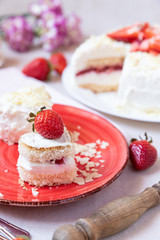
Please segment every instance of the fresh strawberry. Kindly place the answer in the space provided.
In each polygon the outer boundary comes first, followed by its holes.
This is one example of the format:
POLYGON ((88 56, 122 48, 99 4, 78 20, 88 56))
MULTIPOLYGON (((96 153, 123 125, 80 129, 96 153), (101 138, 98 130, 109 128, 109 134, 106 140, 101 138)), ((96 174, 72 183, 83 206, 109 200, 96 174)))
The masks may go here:
POLYGON ((148 52, 153 54, 157 54, 160 53, 160 38, 158 37, 152 37, 154 38, 144 40, 140 43, 136 43, 136 42, 132 44, 131 49, 131 51, 139 51, 148 52))
POLYGON ((50 72, 50 67, 48 61, 44 58, 36 58, 25 66, 22 71, 25 75, 36 78, 37 79, 43 81, 47 80, 48 77, 50 72))
POLYGON ((33 127, 33 131, 36 130, 39 134, 45 138, 52 139, 60 138, 62 135, 64 131, 64 125, 62 119, 58 113, 50 109, 45 109, 45 107, 42 107, 40 111, 39 111, 36 116, 33 112, 28 115, 32 118, 28 119, 29 122, 33 122, 34 121, 33 127))
POLYGON ((129 147, 130 157, 131 162, 133 165, 135 169, 139 170, 143 170, 148 168, 152 166, 155 162, 157 158, 157 152, 156 148, 152 145, 151 144, 152 140, 148 141, 148 138, 146 132, 145 134, 146 138, 145 140, 141 139, 141 140, 134 139, 130 140, 132 141, 129 147))
POLYGON ((118 41, 128 42, 131 43, 135 41, 140 40, 143 38, 143 33, 144 29, 148 26, 148 23, 143 23, 145 24, 135 24, 131 26, 126 27, 114 32, 107 34, 108 37, 109 35, 109 37, 114 39, 118 41))
POLYGON ((66 59, 62 53, 54 53, 56 54, 52 54, 50 58, 50 62, 53 69, 54 70, 60 74, 60 76, 67 65, 67 63, 66 59))
POLYGON ((128 42, 131 43, 135 41, 140 41, 140 42, 144 40, 145 39, 149 39, 158 35, 160 35, 160 31, 159 28, 153 27, 148 24, 149 23, 145 23, 143 24, 135 24, 131 26, 126 27, 114 32, 107 34, 110 37, 118 41, 128 42))
POLYGON ((160 28, 156 27, 155 27, 148 25, 148 27, 144 29, 144 39, 148 39, 158 36, 160 36, 160 28))

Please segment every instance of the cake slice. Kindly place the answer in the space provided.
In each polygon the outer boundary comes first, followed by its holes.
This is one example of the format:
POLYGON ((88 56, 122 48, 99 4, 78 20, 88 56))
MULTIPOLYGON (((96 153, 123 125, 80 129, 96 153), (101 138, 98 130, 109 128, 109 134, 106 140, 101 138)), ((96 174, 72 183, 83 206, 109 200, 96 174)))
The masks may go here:
POLYGON ((30 125, 26 120, 29 112, 36 112, 39 110, 40 106, 45 106, 49 108, 53 105, 52 100, 50 95, 46 90, 44 86, 39 86, 37 87, 29 87, 21 89, 15 92, 12 92, 1 97, 0 100, 0 139, 4 140, 5 141, 9 144, 13 144, 18 142, 19 138, 21 135, 32 131, 31 123, 30 125))
POLYGON ((129 50, 130 46, 129 44, 122 42, 116 41, 110 38, 105 35, 99 36, 93 36, 88 39, 77 48, 72 57, 71 64, 73 71, 75 81, 78 86, 89 89, 95 92, 99 92, 117 90, 118 86, 119 79, 123 65, 124 59, 129 50))
POLYGON ((160 55, 153 55, 149 53, 141 52, 134 52, 128 54, 125 60, 123 71, 119 83, 118 95, 119 101, 119 105, 126 108, 127 107, 141 110, 149 113, 152 112, 160 112, 160 55))
POLYGON ((58 185, 63 184, 70 184, 73 180, 76 175, 77 170, 74 159, 74 146, 72 142, 71 137, 66 127, 64 127, 61 117, 56 113, 52 110, 43 110, 36 116, 34 121, 36 132, 28 133, 25 134, 20 137, 18 148, 19 150, 19 156, 17 165, 19 174, 21 180, 26 182, 37 187, 58 185))

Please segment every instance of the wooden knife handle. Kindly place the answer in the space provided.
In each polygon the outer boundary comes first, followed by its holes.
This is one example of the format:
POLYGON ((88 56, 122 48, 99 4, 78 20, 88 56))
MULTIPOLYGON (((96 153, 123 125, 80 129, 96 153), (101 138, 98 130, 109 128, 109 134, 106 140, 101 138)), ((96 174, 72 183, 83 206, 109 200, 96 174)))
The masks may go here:
POLYGON ((95 240, 103 238, 111 235, 123 230, 129 226, 137 220, 146 210, 159 204, 160 200, 159 189, 155 187, 151 187, 145 189, 142 193, 132 196, 124 197, 113 201, 105 205, 94 213, 87 219, 80 219, 76 222, 75 226, 67 225, 62 226, 57 229, 54 234, 52 240, 95 240))

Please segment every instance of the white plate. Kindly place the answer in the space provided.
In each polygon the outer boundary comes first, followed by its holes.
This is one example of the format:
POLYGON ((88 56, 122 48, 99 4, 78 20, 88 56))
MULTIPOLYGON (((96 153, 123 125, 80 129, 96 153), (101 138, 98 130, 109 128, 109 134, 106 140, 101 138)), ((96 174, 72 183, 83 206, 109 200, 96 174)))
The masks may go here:
POLYGON ((136 110, 130 109, 125 109, 125 110, 118 107, 118 99, 117 94, 116 92, 100 93, 95 93, 87 89, 81 88, 77 86, 76 85, 74 79, 73 71, 71 66, 68 66, 64 71, 62 77, 63 84, 65 88, 69 93, 70 95, 80 102, 90 107, 103 113, 105 113, 119 117, 135 120, 150 122, 160 122, 160 114, 152 113, 147 113, 136 110))

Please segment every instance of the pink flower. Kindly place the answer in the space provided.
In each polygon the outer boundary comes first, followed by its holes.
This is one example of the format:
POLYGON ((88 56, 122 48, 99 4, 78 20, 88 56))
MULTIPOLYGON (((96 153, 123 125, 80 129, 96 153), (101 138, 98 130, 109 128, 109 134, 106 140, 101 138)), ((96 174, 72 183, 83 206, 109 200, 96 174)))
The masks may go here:
POLYGON ((60 15, 63 13, 61 1, 59 0, 38 0, 37 3, 33 3, 31 4, 29 9, 31 13, 35 16, 39 17, 43 14, 42 13, 48 10, 50 10, 54 12, 55 14, 60 15))
POLYGON ((81 22, 79 17, 74 13, 73 13, 69 15, 66 19, 67 36, 67 37, 65 41, 65 44, 68 45, 78 43, 80 42, 82 38, 82 34, 81 30, 80 25, 81 22))
POLYGON ((41 17, 43 25, 42 29, 43 27, 42 33, 43 31, 42 40, 43 49, 44 49, 48 51, 54 51, 54 50, 62 45, 63 45, 65 39, 67 35, 66 22, 66 20, 64 16, 62 15, 57 15, 53 12, 50 10, 48 10, 43 13, 41 17))
POLYGON ((18 17, 12 17, 7 19, 3 22, 1 27, 5 37, 6 42, 7 41, 11 48, 17 51, 23 52, 28 50, 31 47, 34 35, 31 27, 25 18, 20 16, 16 16, 18 17))

